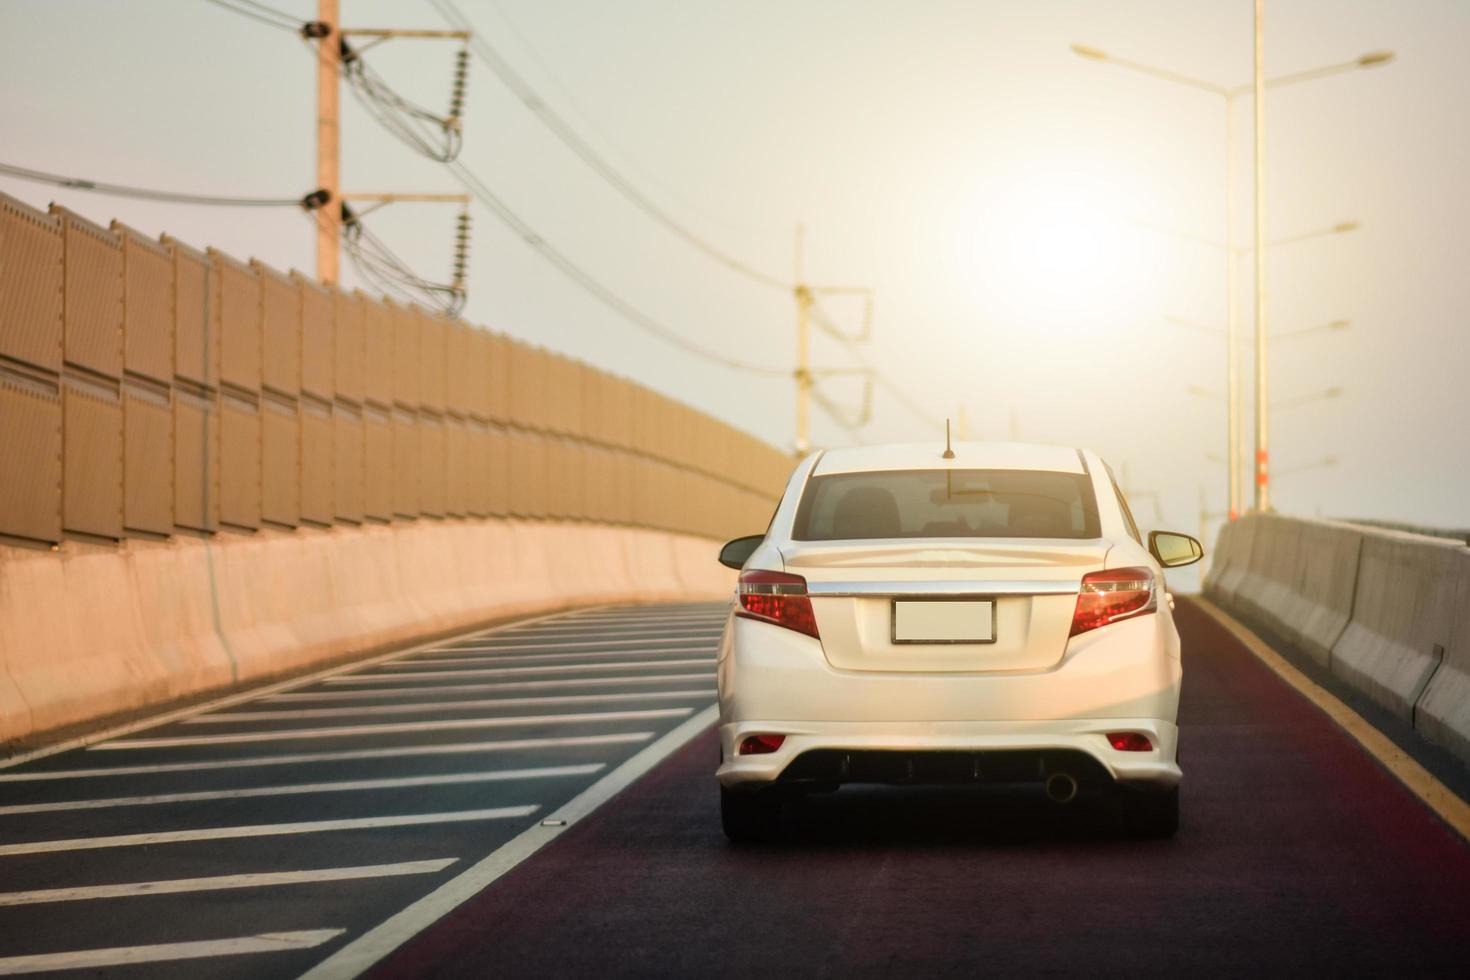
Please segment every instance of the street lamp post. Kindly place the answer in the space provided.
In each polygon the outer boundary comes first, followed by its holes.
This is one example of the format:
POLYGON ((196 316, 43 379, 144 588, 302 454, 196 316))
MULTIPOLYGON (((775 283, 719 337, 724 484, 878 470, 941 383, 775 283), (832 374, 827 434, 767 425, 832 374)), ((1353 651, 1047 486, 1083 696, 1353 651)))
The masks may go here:
MULTIPOLYGON (((1170 70, 1114 56, 1098 48, 1081 44, 1072 44, 1070 49, 1080 57, 1113 65, 1155 78, 1209 93, 1221 98, 1225 112, 1226 188, 1225 196, 1227 297, 1226 318, 1227 343, 1226 380, 1229 399, 1227 410, 1227 454, 1229 518, 1234 519, 1240 513, 1240 456, 1239 445, 1240 407, 1238 393, 1239 357, 1237 344, 1236 289, 1236 258, 1239 251, 1235 245, 1234 222, 1234 189, 1235 131, 1233 107, 1236 97, 1268 88, 1296 84, 1345 72, 1370 68, 1388 63, 1395 55, 1387 51, 1368 52, 1352 60, 1268 79, 1262 77, 1258 62, 1253 84, 1232 88, 1170 70)), ((1263 380, 1265 358, 1258 353, 1264 346, 1263 293, 1258 293, 1257 425, 1259 438, 1263 413, 1259 412, 1259 404, 1266 395, 1263 380)), ((1264 223, 1258 220, 1256 254, 1259 287, 1263 281, 1259 273, 1264 269, 1264 246, 1264 223)), ((1257 195, 1261 194, 1262 182, 1259 177, 1265 161, 1257 154, 1257 195)), ((1357 224, 1349 222, 1335 227, 1333 231, 1351 231, 1357 224)), ((1256 138, 1261 138, 1259 99, 1256 138)), ((1257 203, 1258 219, 1262 217, 1263 200, 1261 196, 1257 203)), ((1256 18, 1256 30, 1259 35, 1260 19, 1256 18)), ((1261 505, 1258 486, 1257 507, 1261 505)))

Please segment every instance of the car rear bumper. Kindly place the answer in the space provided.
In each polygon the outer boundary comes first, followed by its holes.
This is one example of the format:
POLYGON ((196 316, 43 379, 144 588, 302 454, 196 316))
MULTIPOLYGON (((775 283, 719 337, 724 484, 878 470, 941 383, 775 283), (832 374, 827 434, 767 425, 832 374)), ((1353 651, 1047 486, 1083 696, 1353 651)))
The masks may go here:
POLYGON ((1170 720, 1142 718, 1015 722, 840 722, 740 721, 719 726, 722 760, 716 778, 727 788, 752 787, 779 781, 797 759, 823 755, 820 767, 803 763, 791 772, 812 780, 906 782, 957 781, 926 778, 927 766, 910 767, 909 777, 869 779, 872 770, 857 762, 849 777, 827 770, 828 753, 849 753, 859 760, 879 753, 932 754, 944 757, 944 764, 932 767, 937 773, 960 766, 956 779, 962 782, 967 757, 973 757, 975 781, 985 781, 990 772, 1006 767, 993 766, 987 759, 1034 757, 1042 767, 1056 772, 1074 768, 1066 759, 1071 755, 1087 756, 1112 781, 1163 789, 1177 785, 1183 776, 1176 762, 1178 727, 1170 720), (775 753, 742 756, 735 754, 739 743, 750 734, 783 734, 786 740, 775 753), (1146 734, 1155 748, 1147 752, 1123 752, 1112 749, 1106 734, 1122 731, 1146 734))

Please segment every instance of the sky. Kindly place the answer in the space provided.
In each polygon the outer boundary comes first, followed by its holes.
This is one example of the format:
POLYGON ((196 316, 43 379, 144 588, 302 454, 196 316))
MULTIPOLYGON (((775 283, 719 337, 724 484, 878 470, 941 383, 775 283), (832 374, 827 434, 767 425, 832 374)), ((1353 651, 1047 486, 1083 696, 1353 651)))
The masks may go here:
MULTIPOLYGON (((1232 87, 1252 78, 1252 4, 1247 0, 966 2, 877 0, 455 0, 479 32, 590 145, 657 206, 724 252, 776 277, 792 276, 796 224, 805 224, 807 282, 873 289, 873 325, 864 355, 924 410, 921 419, 880 388, 859 438, 870 442, 942 439, 936 420, 963 415, 969 436, 1091 446, 1113 463, 1144 525, 1211 534, 1225 506, 1225 341, 1170 319, 1223 327, 1228 293, 1223 241, 1229 212, 1241 245, 1253 238, 1251 99, 1236 99, 1234 155, 1227 153, 1224 99, 1071 53, 1072 42, 1232 87), (1234 210, 1227 212, 1227 160, 1234 173, 1234 210)), ((1351 326, 1273 342, 1269 384, 1276 508, 1296 515, 1397 520, 1443 527, 1469 526, 1470 436, 1461 391, 1469 359, 1470 119, 1470 4, 1453 0, 1266 0, 1266 75, 1293 73, 1391 49, 1393 62, 1271 91, 1266 101, 1266 237, 1289 238, 1356 221, 1360 227, 1267 250, 1268 327, 1281 333, 1341 319, 1351 326)), ((315 61, 301 40, 199 0, 0 0, 0 162, 90 178, 213 194, 295 197, 314 188, 315 61)), ((789 372, 796 352, 792 294, 747 280, 639 211, 557 139, 481 62, 471 66, 461 159, 541 237, 632 306, 721 355, 789 372)), ((589 296, 488 211, 475 209, 466 319, 568 353, 666 392, 784 448, 794 443, 794 383, 714 365, 664 343, 589 296)), ((285 268, 314 268, 313 227, 300 211, 187 207, 108 197, 0 177, 0 191, 42 208, 49 202, 285 268)), ((457 192, 452 174, 389 136, 344 93, 343 172, 346 190, 457 192)), ((454 207, 400 203, 371 215, 370 228, 427 279, 448 277, 454 207)), ((434 108, 447 104, 455 42, 399 39, 369 52, 370 64, 399 91, 434 108)), ((428 0, 342 0, 347 27, 445 27, 428 0)), ((1253 260, 1245 255, 1235 285, 1242 337, 1254 330, 1253 260)), ((827 400, 856 412, 863 392, 858 376, 837 373, 820 383, 827 400)), ((838 371, 855 363, 840 343, 819 333, 813 341, 813 366, 838 371)), ((837 327, 858 330, 862 302, 837 296, 823 301, 837 327)), ((816 409, 812 441, 832 447, 855 439, 816 409)), ((271 0, 270 5, 308 20, 315 3, 271 0)), ((1253 455, 1246 411, 1243 458, 1253 455)))

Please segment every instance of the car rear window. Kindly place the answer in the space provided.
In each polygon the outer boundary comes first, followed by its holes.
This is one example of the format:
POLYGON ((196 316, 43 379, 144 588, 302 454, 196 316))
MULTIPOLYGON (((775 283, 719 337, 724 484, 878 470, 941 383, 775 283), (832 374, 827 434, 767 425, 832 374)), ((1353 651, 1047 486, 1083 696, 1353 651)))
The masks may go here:
POLYGON ((1033 470, 909 470, 834 474, 808 479, 796 516, 793 539, 807 541, 946 537, 1091 539, 1099 536, 1098 511, 1089 475, 1033 470))

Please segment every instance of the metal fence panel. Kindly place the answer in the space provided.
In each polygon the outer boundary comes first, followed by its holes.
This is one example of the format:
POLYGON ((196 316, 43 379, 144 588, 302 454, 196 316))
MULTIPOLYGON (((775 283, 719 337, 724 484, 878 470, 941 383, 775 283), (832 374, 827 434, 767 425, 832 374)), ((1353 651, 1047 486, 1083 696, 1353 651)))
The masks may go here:
POLYGON ((488 332, 472 327, 466 327, 468 354, 463 382, 466 392, 465 402, 470 416, 482 421, 488 421, 494 418, 491 391, 493 372, 494 340, 488 332))
POLYGON ((420 514, 422 453, 420 447, 420 432, 417 415, 414 411, 396 405, 392 412, 392 505, 394 518, 415 518, 420 514))
POLYGON ((489 342, 490 348, 486 365, 489 371, 487 384, 489 404, 488 415, 491 420, 506 424, 512 419, 510 378, 512 349, 512 341, 504 335, 491 333, 489 342))
POLYGON ((318 525, 331 525, 335 517, 334 456, 334 423, 332 403, 304 395, 299 405, 300 417, 301 462, 300 515, 302 521, 318 525))
POLYGON ((165 236, 164 241, 173 259, 174 376, 211 388, 218 386, 220 359, 219 272, 206 255, 165 236))
POLYGON ((173 461, 174 523, 177 528, 206 532, 217 531, 219 519, 220 426, 219 407, 213 396, 202 389, 175 388, 173 395, 173 461))
POLYGON ((472 512, 472 492, 476 462, 471 449, 472 438, 470 425, 464 419, 448 416, 443 421, 447 478, 447 492, 444 512, 450 516, 464 516, 472 512))
POLYGON ((220 340, 221 348, 220 381, 253 393, 260 388, 262 377, 262 279, 255 270, 211 248, 208 253, 216 268, 220 283, 218 311, 220 323, 220 340))
POLYGON ((219 494, 220 498, 220 523, 251 531, 259 527, 261 518, 261 420, 258 400, 226 390, 221 393, 220 404, 221 441, 219 494))
POLYGON ((0 194, 0 325, 0 356, 23 362, 56 373, 61 370, 63 355, 63 246, 59 218, 31 208, 13 198, 0 194))
POLYGON ((353 524, 362 524, 367 512, 366 479, 367 434, 362 410, 355 406, 338 402, 333 407, 332 423, 333 431, 333 480, 336 521, 353 524))
POLYGON ((51 210, 60 219, 64 246, 63 332, 64 360, 68 363, 113 378, 121 377, 123 358, 123 263, 121 242, 113 233, 53 204, 51 210))
POLYGON ((366 397, 367 354, 368 348, 364 304, 360 296, 335 293, 332 298, 335 316, 334 347, 335 368, 333 383, 336 398, 360 404, 366 397))
POLYGON ((421 411, 418 416, 419 449, 420 453, 418 468, 419 490, 419 510, 425 516, 444 517, 448 510, 448 435, 443 417, 421 411))
POLYGON ((420 392, 419 405, 432 412, 443 414, 446 408, 448 381, 448 347, 449 335, 448 324, 442 319, 415 309, 408 312, 418 323, 420 340, 419 361, 420 374, 419 387, 420 392))
POLYGON ((123 522, 126 530, 157 535, 171 535, 174 526, 173 419, 171 392, 168 387, 137 381, 125 381, 122 388, 124 428, 124 467, 123 522))
POLYGON ((252 260, 251 267, 259 276, 261 292, 262 386, 279 394, 294 398, 301 391, 302 301, 300 286, 293 279, 256 260, 252 260))
POLYGON ((63 529, 68 532, 117 539, 122 537, 123 442, 121 399, 116 385, 69 375, 62 378, 63 436, 63 529))
POLYGON ((280 526, 295 527, 300 523, 301 501, 300 473, 301 451, 301 425, 296 401, 265 392, 261 400, 261 517, 263 521, 280 526))
POLYGON ((393 403, 415 410, 421 402, 421 361, 422 331, 416 311, 385 301, 392 326, 393 348, 393 403))
POLYGON ((301 391, 327 401, 332 400, 337 390, 334 379, 336 363, 335 294, 294 271, 292 278, 300 292, 301 318, 301 391))
POLYGON ((168 250, 161 244, 114 220, 111 227, 122 243, 123 265, 123 311, 124 369, 127 373, 146 377, 166 385, 171 383, 174 373, 173 263, 168 250))
POLYGON ((49 543, 59 542, 61 535, 62 487, 62 406, 58 383, 54 376, 11 370, 0 362, 0 534, 49 543))
POLYGON ((475 415, 470 379, 473 375, 478 348, 472 331, 462 323, 441 321, 444 327, 446 340, 446 354, 445 377, 446 382, 444 412, 462 419, 475 415))
POLYGON ((394 459, 394 435, 392 414, 369 405, 363 408, 365 466, 364 489, 364 513, 367 518, 387 522, 393 517, 394 459))
POLYGON ((512 514, 511 443, 509 432, 504 426, 492 424, 486 430, 486 507, 489 514, 499 516, 512 514))
POLYGON ((393 403, 395 379, 394 361, 395 357, 395 333, 393 320, 388 309, 380 303, 363 296, 359 292, 358 296, 363 313, 365 340, 365 366, 363 399, 386 408, 393 403))

